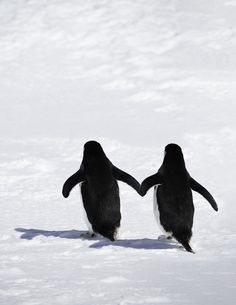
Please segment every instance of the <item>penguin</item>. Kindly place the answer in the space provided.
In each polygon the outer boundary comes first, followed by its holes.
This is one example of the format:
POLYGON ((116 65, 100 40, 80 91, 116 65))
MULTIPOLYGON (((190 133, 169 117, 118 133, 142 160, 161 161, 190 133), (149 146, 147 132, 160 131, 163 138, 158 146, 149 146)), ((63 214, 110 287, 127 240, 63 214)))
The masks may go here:
POLYGON ((141 184, 140 191, 140 195, 144 196, 151 187, 154 186, 154 213, 161 226, 167 234, 167 238, 171 238, 173 237, 189 252, 195 253, 194 252, 189 244, 192 235, 192 231, 194 211, 193 199, 192 194, 192 190, 202 195, 210 204, 215 211, 218 211, 218 207, 216 202, 210 193, 206 189, 190 176, 185 166, 185 163, 181 147, 176 144, 170 143, 165 148, 165 153, 163 162, 157 173, 146 178, 141 184))
POLYGON ((140 185, 138 181, 129 174, 114 166, 105 154, 101 145, 95 141, 88 141, 84 146, 83 157, 81 165, 78 171, 66 180, 63 186, 62 193, 65 198, 68 197, 73 187, 80 183, 82 199, 85 212, 85 216, 90 234, 93 236, 98 233, 112 241, 116 239, 121 219, 120 206, 119 187, 117 181, 118 180, 125 182, 133 188, 139 193, 140 185))

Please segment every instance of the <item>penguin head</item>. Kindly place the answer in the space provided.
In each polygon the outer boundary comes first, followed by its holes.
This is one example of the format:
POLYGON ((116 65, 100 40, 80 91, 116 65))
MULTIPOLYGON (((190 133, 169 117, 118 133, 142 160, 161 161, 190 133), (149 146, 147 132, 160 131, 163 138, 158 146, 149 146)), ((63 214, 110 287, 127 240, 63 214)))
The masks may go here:
POLYGON ((91 140, 91 141, 86 142, 84 145, 84 150, 88 152, 90 152, 102 150, 102 148, 100 144, 101 143, 99 143, 96 141, 91 140))
POLYGON ((182 150, 180 146, 174 143, 172 143, 168 144, 165 148, 165 152, 170 154, 174 153, 172 154, 181 153, 182 155, 182 150))
POLYGON ((84 161, 88 161, 90 162, 95 160, 100 159, 105 157, 105 154, 100 144, 101 143, 99 143, 95 141, 89 141, 84 144, 84 161))
POLYGON ((184 159, 181 147, 178 145, 173 143, 169 143, 165 148, 164 164, 165 163, 173 163, 177 165, 179 164, 184 165, 184 159))

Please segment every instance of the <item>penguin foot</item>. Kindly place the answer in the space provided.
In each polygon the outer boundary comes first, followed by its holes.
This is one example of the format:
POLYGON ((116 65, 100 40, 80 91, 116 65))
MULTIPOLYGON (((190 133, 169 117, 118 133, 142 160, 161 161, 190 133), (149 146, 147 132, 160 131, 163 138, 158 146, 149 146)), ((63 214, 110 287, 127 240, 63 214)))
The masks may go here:
POLYGON ((158 240, 171 240, 172 238, 172 236, 170 235, 160 235, 159 237, 158 235, 158 240))
POLYGON ((97 235, 93 232, 87 231, 89 232, 87 232, 83 234, 81 234, 81 238, 82 237, 86 239, 95 238, 96 236, 97 235))

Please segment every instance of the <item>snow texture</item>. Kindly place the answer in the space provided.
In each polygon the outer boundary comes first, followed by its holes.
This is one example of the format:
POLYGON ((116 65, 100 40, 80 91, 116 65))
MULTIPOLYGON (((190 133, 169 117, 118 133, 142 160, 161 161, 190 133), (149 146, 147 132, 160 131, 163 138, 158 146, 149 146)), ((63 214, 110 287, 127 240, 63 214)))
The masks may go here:
POLYGON ((236 133, 235 113, 236 83, 236 3, 231 0, 198 1, 190 0, 121 0, 117 1, 101 0, 1 0, 0 5, 0 138, 0 305, 113 305, 166 304, 211 305, 234 304, 236 297, 236 207, 235 203, 236 133), (122 220, 118 241, 111 242, 100 236, 93 238, 87 236, 79 188, 75 188, 67 200, 61 196, 63 182, 80 167, 84 143, 91 139, 99 141, 112 162, 141 181, 159 168, 163 158, 164 146, 171 142, 177 143, 183 148, 188 172, 213 194, 219 206, 219 212, 215 212, 201 195, 194 193, 195 215, 191 245, 196 254, 186 253, 176 241, 157 237, 162 234, 155 221, 152 210, 152 189, 143 199, 127 185, 119 183, 122 208, 122 220))

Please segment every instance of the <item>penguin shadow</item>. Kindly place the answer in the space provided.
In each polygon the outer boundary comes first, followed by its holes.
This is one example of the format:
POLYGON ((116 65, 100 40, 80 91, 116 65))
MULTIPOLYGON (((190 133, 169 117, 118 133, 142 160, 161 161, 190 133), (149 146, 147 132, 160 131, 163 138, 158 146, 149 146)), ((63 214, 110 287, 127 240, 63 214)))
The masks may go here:
POLYGON ((37 229, 15 228, 15 231, 21 233, 20 238, 26 240, 32 240, 38 236, 51 237, 57 237, 65 239, 71 239, 90 240, 96 242, 89 246, 89 248, 98 249, 109 246, 126 248, 141 249, 152 250, 175 249, 181 249, 182 247, 174 240, 170 240, 165 238, 161 236, 156 239, 150 239, 146 238, 142 239, 120 239, 115 241, 111 241, 105 238, 98 234, 91 236, 88 231, 78 230, 69 230, 53 231, 37 229))
POLYGON ((164 238, 161 235, 161 238, 153 239, 146 238, 142 239, 121 239, 114 241, 113 242, 106 239, 98 241, 91 245, 90 244, 90 248, 101 248, 109 246, 138 249, 147 250, 153 250, 174 249, 182 249, 182 245, 181 247, 175 240, 171 240, 164 238))
POLYGON ((96 237, 92 237, 88 232, 89 231, 73 230, 69 230, 53 231, 37 229, 16 228, 15 228, 15 231, 22 233, 20 237, 22 239, 31 240, 39 236, 50 237, 57 237, 67 239, 78 239, 85 240, 83 239, 94 240, 100 240, 96 237))

